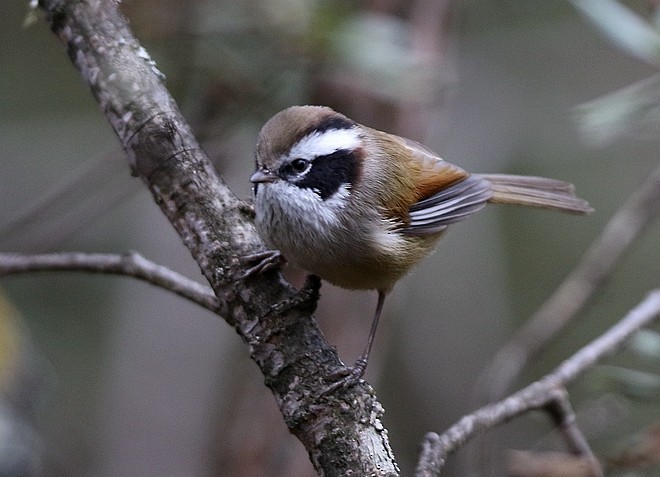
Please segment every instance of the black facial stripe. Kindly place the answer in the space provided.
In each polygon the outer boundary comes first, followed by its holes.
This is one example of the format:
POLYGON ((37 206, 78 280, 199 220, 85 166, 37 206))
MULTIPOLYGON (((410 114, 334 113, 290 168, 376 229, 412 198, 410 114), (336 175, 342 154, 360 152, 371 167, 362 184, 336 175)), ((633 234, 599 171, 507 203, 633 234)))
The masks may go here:
POLYGON ((316 125, 310 132, 315 132, 322 133, 329 130, 333 130, 350 129, 356 126, 355 122, 345 117, 337 116, 328 116, 316 125))
POLYGON ((331 154, 315 158, 312 163, 311 169, 303 176, 301 180, 293 182, 299 187, 311 189, 318 193, 323 200, 327 199, 337 192, 340 187, 344 184, 354 184, 360 173, 360 162, 358 158, 359 151, 349 150, 339 150, 331 154))

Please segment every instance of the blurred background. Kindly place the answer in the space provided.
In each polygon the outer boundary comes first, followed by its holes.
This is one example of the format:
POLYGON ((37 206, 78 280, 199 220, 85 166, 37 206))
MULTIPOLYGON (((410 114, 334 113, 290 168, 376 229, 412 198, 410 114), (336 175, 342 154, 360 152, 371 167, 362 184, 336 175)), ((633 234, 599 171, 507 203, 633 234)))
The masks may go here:
MULTIPOLYGON (((620 205, 658 165, 659 110, 660 14, 654 1, 549 2, 541 0, 382 0, 364 1, 240 0, 133 0, 122 7, 138 37, 167 78, 167 84, 222 175, 239 198, 249 198, 255 139, 262 124, 274 113, 292 104, 326 104, 363 123, 418 140, 469 171, 534 174, 569 180, 597 211, 584 218, 528 209, 491 207, 451 229, 430 258, 397 287, 388 301, 367 374, 386 410, 384 422, 404 474, 411 475, 423 433, 443 430, 477 406, 475 381, 498 349, 562 281, 620 205)), ((3 278, 0 282, 0 476, 314 476, 302 446, 288 432, 260 374, 234 330, 216 316, 163 291, 126 278, 66 273, 44 273, 3 278)), ((202 277, 193 260, 140 181, 131 176, 118 142, 61 46, 37 13, 29 13, 27 2, 0 1, 0 252, 88 251, 121 253, 132 250, 202 282, 202 277)), ((650 331, 632 348, 591 372, 570 389, 582 428, 612 475, 658 475, 660 394, 658 335, 650 331), (649 444, 648 462, 634 456, 649 444)), ((536 379, 608 328, 660 281, 660 225, 652 223, 584 314, 527 367, 516 388, 536 379)), ((545 415, 530 414, 485 436, 493 457, 480 467, 473 445, 452 457, 445 475, 506 475, 507 450, 563 450, 545 415)), ((377 296, 324 286, 317 315, 322 329, 347 364, 354 361, 364 345, 377 296)), ((289 270, 291 280, 298 284, 304 275, 289 270)))

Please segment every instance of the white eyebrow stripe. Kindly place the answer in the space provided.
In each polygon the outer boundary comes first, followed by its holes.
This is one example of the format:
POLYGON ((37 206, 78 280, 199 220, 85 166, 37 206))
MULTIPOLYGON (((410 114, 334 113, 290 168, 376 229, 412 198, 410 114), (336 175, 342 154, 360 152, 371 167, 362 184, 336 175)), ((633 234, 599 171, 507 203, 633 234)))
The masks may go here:
POLYGON ((291 149, 289 153, 289 158, 302 158, 312 160, 317 157, 331 154, 339 150, 352 150, 357 148, 360 144, 359 132, 357 128, 349 129, 331 129, 321 132, 316 131, 304 137, 295 144, 291 149))

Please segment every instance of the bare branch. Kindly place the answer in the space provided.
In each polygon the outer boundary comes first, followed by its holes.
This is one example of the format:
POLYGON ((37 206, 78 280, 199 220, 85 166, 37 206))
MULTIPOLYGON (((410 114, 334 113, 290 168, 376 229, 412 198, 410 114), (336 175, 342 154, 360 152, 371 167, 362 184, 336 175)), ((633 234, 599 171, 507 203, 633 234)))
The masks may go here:
POLYGON ((590 470, 590 475, 594 477, 602 477, 603 471, 598 461, 594 455, 586 439, 577 424, 575 414, 569 400, 568 394, 565 388, 560 388, 554 394, 554 398, 544 407, 563 436, 570 451, 574 454, 583 458, 583 462, 588 463, 590 470))
POLYGON ((219 311, 219 302, 212 289, 186 277, 168 268, 155 263, 134 252, 122 255, 103 253, 94 254, 73 252, 72 253, 28 254, 0 253, 0 277, 19 273, 51 271, 72 271, 121 275, 137 278, 169 291, 177 294, 214 312, 219 311))
POLYGON ((623 205, 611 219, 598 239, 592 244, 583 257, 580 263, 543 305, 497 354, 481 375, 478 395, 484 403, 501 398, 511 386, 526 364, 538 353, 584 308, 601 284, 607 280, 617 264, 650 222, 660 214, 660 167, 650 175, 646 181, 623 205))
POLYGON ((56 249, 65 239, 77 233, 88 223, 98 219, 100 215, 112 209, 118 204, 127 200, 139 190, 140 184, 135 181, 127 181, 125 177, 126 165, 119 160, 123 153, 116 147, 112 152, 104 154, 71 170, 65 179, 55 184, 32 202, 28 203, 6 222, 0 225, 0 246, 6 250, 26 247, 33 252, 56 249))
POLYGON ((565 392, 565 388, 602 358, 614 352, 639 329, 649 324, 660 316, 660 289, 652 292, 620 321, 601 336, 584 347, 549 374, 499 402, 486 406, 463 418, 441 435, 430 433, 425 436, 422 453, 417 468, 416 477, 430 477, 439 475, 446 462, 447 457, 480 432, 492 428, 530 410, 544 408, 551 411, 557 422, 565 424, 564 434, 572 451, 591 456, 587 444, 571 423, 572 412, 565 402, 559 400, 565 392))

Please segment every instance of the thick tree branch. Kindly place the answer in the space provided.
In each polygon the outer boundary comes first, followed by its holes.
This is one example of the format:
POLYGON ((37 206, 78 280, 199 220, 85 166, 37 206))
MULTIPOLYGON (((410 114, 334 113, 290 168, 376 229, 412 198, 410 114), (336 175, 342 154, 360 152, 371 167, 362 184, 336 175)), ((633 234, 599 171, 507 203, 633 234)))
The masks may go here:
POLYGON ((549 374, 519 391, 496 403, 486 406, 463 418, 441 435, 430 433, 426 435, 415 477, 430 477, 439 475, 449 455, 458 449, 477 434, 505 422, 530 410, 541 409, 548 411, 557 423, 564 427, 563 432, 571 451, 583 454, 593 462, 593 457, 582 435, 573 424, 574 418, 565 398, 565 388, 600 360, 613 353, 638 330, 649 324, 660 316, 660 290, 655 290, 619 322, 598 338, 580 350, 549 374))
POLYGON ((166 267, 157 264, 146 259, 139 254, 134 252, 122 255, 103 253, 96 254, 72 252, 73 253, 27 254, 0 253, 0 277, 19 273, 49 271, 72 271, 122 275, 137 278, 179 295, 214 312, 219 311, 219 302, 212 289, 186 277, 166 267))
POLYGON ((66 47, 70 58, 79 70, 127 154, 133 173, 147 185, 155 200, 177 231, 219 299, 221 316, 234 327, 247 345, 252 359, 258 364, 275 396, 287 426, 304 444, 317 471, 326 476, 355 475, 393 476, 399 474, 385 432, 380 422, 383 410, 368 386, 362 385, 327 396, 319 396, 328 379, 345 368, 334 349, 326 342, 311 317, 317 296, 313 287, 300 295, 276 273, 268 272, 247 280, 238 280, 243 267, 239 258, 263 250, 263 244, 253 227, 251 207, 238 200, 219 177, 197 142, 163 83, 164 78, 146 52, 132 35, 123 16, 117 10, 118 3, 106 0, 40 0, 40 4, 53 31, 66 47))

